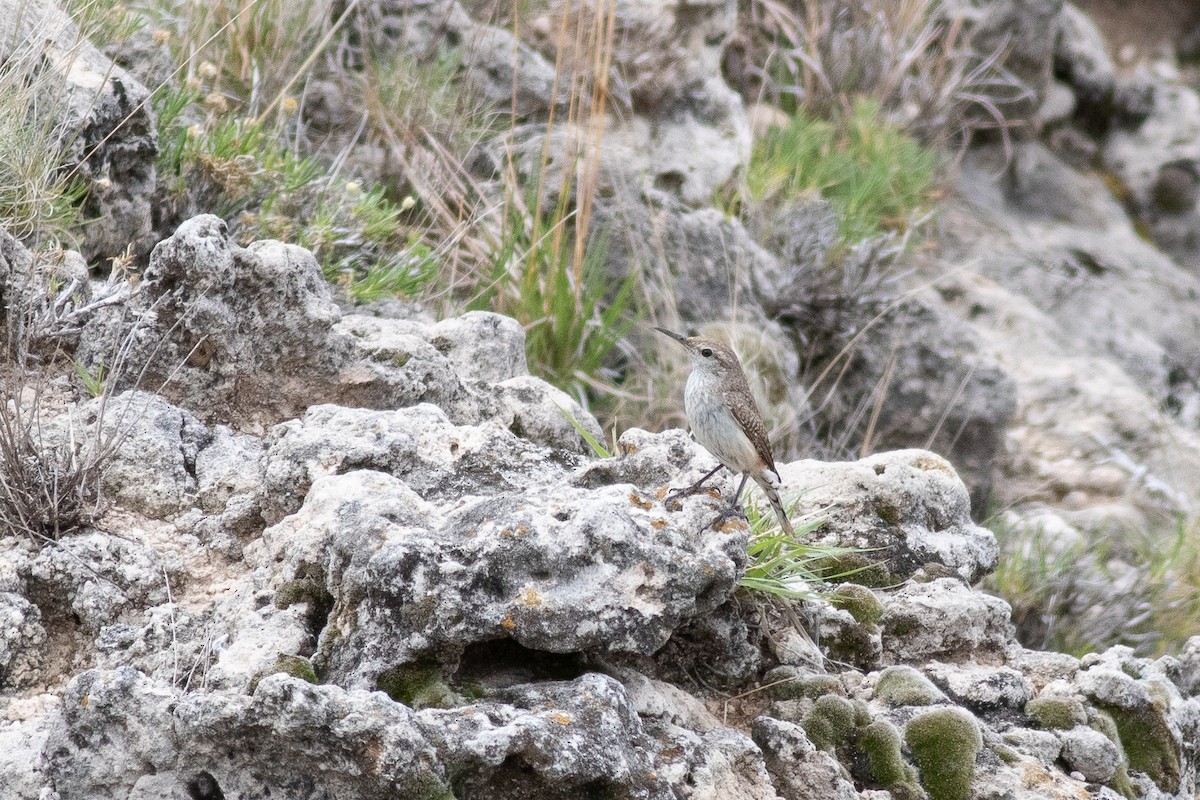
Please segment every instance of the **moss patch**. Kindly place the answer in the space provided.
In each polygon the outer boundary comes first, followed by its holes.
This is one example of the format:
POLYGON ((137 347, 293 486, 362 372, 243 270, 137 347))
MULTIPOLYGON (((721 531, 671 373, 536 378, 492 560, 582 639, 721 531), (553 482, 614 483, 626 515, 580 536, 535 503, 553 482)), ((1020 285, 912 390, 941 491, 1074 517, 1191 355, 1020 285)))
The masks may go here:
POLYGON ((421 660, 414 663, 399 665, 381 674, 377 680, 377 688, 385 693, 395 701, 417 709, 429 707, 445 708, 456 707, 465 703, 465 699, 451 688, 445 680, 438 664, 431 660, 421 660))
POLYGON ((851 583, 847 583, 839 586, 829 599, 833 606, 847 610, 855 620, 861 624, 869 626, 877 626, 884 614, 884 607, 873 591, 867 587, 851 583))
POLYGON ((844 695, 845 691, 839 679, 835 676, 823 675, 799 676, 793 668, 785 666, 770 671, 764 678, 764 684, 769 686, 769 693, 773 700, 789 700, 810 699, 815 700, 825 695, 844 695))
POLYGON ((311 662, 306 658, 301 656, 280 653, 275 664, 258 672, 251 680, 248 689, 249 694, 253 694, 261 680, 270 675, 282 673, 305 681, 312 684, 320 683, 317 674, 311 662))
POLYGON ((1126 754, 1130 768, 1146 774, 1159 789, 1170 794, 1178 793, 1180 786, 1180 764, 1176 745, 1165 718, 1156 707, 1136 709, 1123 709, 1111 707, 1102 709, 1108 711, 1116 725, 1121 746, 1126 754))
POLYGON ((872 778, 876 783, 890 791, 894 797, 921 797, 916 769, 905 762, 901 754, 901 736, 895 726, 885 720, 878 720, 868 725, 859 733, 857 744, 859 750, 867 759, 872 778))
POLYGON ((932 800, 970 800, 970 788, 975 769, 975 759, 982 746, 982 739, 976 721, 966 712, 957 708, 946 708, 929 711, 916 717, 909 722, 905 730, 905 741, 920 772, 921 782, 932 800))
POLYGON ((1087 714, 1081 701, 1076 698, 1045 697, 1032 699, 1025 706, 1025 712, 1041 729, 1069 729, 1087 722, 1087 714))
POLYGON ((838 695, 825 695, 818 699, 804 721, 803 726, 810 740, 819 748, 828 752, 835 753, 838 747, 846 743, 855 729, 858 715, 854 703, 838 695))
POLYGON ((945 700, 945 696, 931 681, 911 666, 901 665, 889 667, 879 675, 874 692, 874 698, 894 707, 903 706, 927 706, 945 700))

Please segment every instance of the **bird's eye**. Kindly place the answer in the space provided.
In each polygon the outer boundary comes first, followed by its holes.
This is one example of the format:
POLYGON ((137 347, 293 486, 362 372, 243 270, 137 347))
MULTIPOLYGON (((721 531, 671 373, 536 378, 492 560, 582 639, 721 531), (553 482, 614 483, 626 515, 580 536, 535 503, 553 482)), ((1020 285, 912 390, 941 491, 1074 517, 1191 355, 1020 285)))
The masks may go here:
POLYGON ((712 357, 714 351, 710 348, 706 347, 700 350, 701 355, 707 358, 712 357))

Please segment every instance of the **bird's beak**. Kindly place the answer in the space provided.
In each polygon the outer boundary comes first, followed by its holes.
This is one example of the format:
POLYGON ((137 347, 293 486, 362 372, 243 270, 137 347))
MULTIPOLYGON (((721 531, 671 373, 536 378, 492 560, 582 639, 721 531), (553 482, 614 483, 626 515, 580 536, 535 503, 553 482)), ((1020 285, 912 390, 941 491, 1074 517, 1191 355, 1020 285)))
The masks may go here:
POLYGON ((655 329, 661 333, 675 340, 687 349, 688 346, 687 337, 663 328, 655 326, 655 329))

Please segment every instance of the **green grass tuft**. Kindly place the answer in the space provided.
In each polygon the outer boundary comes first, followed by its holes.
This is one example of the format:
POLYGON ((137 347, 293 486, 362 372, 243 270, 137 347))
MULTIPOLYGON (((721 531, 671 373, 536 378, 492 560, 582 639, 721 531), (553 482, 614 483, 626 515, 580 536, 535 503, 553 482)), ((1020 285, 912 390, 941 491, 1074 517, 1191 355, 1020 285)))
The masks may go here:
POLYGON ((931 209, 936 199, 934 183, 938 165, 937 156, 883 116, 876 101, 860 97, 850 112, 829 122, 799 111, 787 126, 770 128, 755 145, 747 176, 749 193, 757 201, 777 200, 817 193, 832 203, 839 213, 842 238, 850 244, 884 231, 904 231, 931 209))

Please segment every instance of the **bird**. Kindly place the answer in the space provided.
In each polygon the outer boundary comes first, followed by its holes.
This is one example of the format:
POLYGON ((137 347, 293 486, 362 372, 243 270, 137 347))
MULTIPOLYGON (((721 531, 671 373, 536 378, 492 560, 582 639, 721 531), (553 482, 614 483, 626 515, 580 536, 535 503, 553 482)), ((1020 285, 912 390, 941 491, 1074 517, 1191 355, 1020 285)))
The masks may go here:
POLYGON ((776 467, 762 417, 738 358, 728 345, 709 338, 685 336, 657 326, 658 331, 682 345, 691 356, 692 368, 685 387, 685 412, 694 437, 721 464, 691 486, 676 492, 674 496, 694 493, 721 468, 743 475, 731 504, 735 507, 748 479, 754 479, 770 503, 784 531, 791 536, 795 535, 780 498, 781 477, 776 467))

